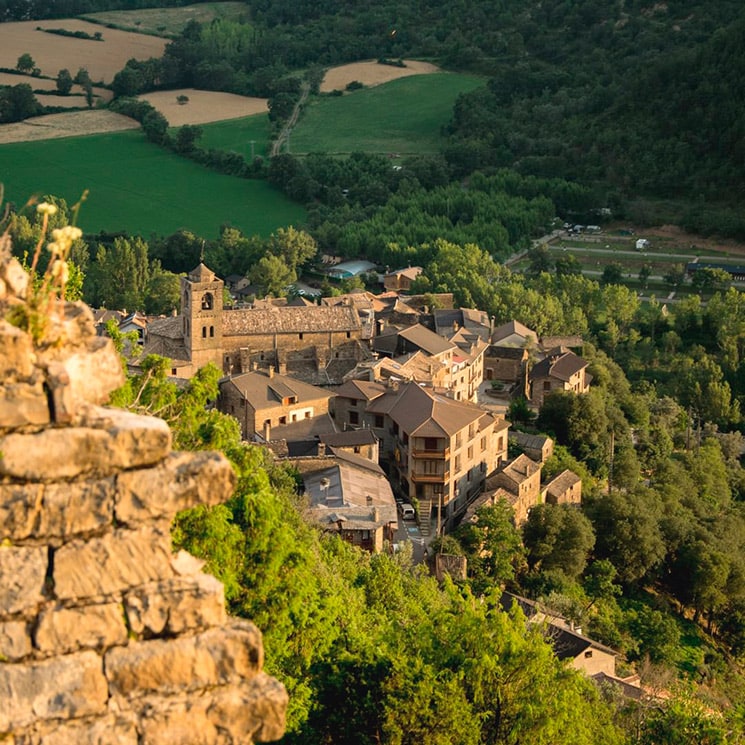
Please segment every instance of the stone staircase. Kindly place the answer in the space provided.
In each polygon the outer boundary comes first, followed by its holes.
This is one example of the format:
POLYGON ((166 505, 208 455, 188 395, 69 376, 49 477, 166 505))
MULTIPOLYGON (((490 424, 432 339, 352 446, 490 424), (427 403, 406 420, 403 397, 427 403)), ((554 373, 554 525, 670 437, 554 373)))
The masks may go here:
POLYGON ((432 505, 432 500, 420 499, 418 507, 418 521, 419 527, 422 537, 429 538, 431 533, 432 505))

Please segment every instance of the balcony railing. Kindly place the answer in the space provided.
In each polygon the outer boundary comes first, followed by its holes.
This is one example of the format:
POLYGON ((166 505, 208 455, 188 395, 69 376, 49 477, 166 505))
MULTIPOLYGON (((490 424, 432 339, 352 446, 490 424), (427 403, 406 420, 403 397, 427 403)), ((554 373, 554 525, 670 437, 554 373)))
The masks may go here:
POLYGON ((421 448, 411 447, 409 451, 412 456, 416 458, 424 458, 444 460, 448 460, 450 457, 450 448, 448 447, 430 450, 421 448))
POLYGON ((416 483, 438 483, 443 484, 449 481, 450 477, 450 470, 448 469, 441 473, 431 474, 433 473, 423 473, 414 471, 410 473, 410 479, 416 483))

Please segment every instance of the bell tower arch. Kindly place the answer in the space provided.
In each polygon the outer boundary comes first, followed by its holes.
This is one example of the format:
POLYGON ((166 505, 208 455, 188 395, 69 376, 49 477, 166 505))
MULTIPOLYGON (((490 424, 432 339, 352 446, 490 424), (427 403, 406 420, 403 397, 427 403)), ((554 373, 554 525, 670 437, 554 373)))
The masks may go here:
POLYGON ((222 358, 223 336, 222 332, 223 298, 224 282, 201 262, 198 266, 181 279, 181 314, 183 325, 182 331, 189 358, 195 368, 212 362, 222 369, 222 358))

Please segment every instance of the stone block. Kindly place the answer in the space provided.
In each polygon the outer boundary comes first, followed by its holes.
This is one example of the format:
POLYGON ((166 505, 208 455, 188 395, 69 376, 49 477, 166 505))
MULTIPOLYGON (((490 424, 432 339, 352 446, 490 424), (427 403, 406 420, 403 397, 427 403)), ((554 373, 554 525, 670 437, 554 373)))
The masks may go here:
POLYGON ((0 319, 0 380, 9 381, 27 380, 33 375, 35 356, 31 336, 3 319, 0 319))
POLYGON ((1 273, 6 286, 6 290, 8 294, 17 298, 22 299, 26 298, 29 282, 29 276, 19 261, 15 258, 10 258, 7 262, 3 262, 1 273))
POLYGON ((199 574, 189 577, 174 577, 173 579, 137 588, 125 596, 125 606, 130 628, 135 634, 149 638, 165 635, 172 636, 179 635, 188 630, 202 630, 225 623, 227 618, 223 584, 210 575, 199 574))
POLYGON ((43 547, 19 547, 0 545, 0 616, 18 613, 36 608, 44 599, 43 592, 47 567, 47 549, 43 547))
POLYGON ((102 659, 94 652, 88 651, 33 663, 0 665, 0 701, 4 702, 0 709, 0 735, 27 727, 39 720, 60 719, 71 719, 105 712, 108 695, 108 691, 102 667, 102 659))
POLYGON ((209 630, 195 636, 168 640, 155 640, 133 643, 126 647, 114 647, 105 654, 105 668, 111 692, 126 699, 152 694, 166 694, 198 690, 212 686, 234 684, 254 676, 260 671, 263 663, 263 652, 260 633, 254 625, 245 621, 237 621, 228 627, 209 630))
POLYGON ((0 660, 15 662, 24 658, 30 655, 32 650, 31 638, 26 623, 22 621, 9 621, 5 622, 0 622, 0 660))
POLYGON ((234 742, 270 742, 280 739, 285 733, 285 721, 288 697, 285 687, 275 679, 261 672, 254 678, 239 686, 221 688, 213 690, 213 701, 207 712, 209 720, 216 726, 226 729, 234 742))
POLYGON ((40 381, 34 384, 28 383, 4 383, 0 391, 0 430, 19 429, 25 427, 38 427, 50 423, 50 414, 47 398, 40 381))
POLYGON ((127 629, 124 618, 124 609, 120 603, 107 603, 74 608, 48 607, 40 615, 34 638, 36 649, 45 654, 65 654, 85 649, 105 650, 116 644, 124 644, 127 640, 127 629))
POLYGON ((107 476, 118 470, 152 465, 163 459, 170 451, 171 435, 166 423, 158 419, 112 410, 111 415, 95 417, 96 427, 86 426, 47 430, 33 434, 12 433, 0 438, 0 475, 26 481, 46 481, 72 479, 88 476, 107 476))
POLYGON ((16 735, 15 745, 138 745, 139 741, 136 723, 132 716, 109 714, 85 720, 77 720, 61 723, 42 723, 16 735))
POLYGON ((273 679, 261 673, 240 685, 220 687, 190 695, 170 698, 155 696, 142 699, 138 707, 139 725, 144 741, 151 745, 180 745, 238 743, 268 742, 280 739, 285 732, 285 715, 288 698, 284 687, 273 679))
POLYGON ((165 461, 154 468, 122 472, 117 479, 117 500, 115 511, 117 520, 128 524, 163 517, 171 518, 179 511, 201 504, 213 505, 228 500, 235 486, 236 478, 231 465, 222 454, 204 451, 193 453, 172 453, 165 461))
POLYGON ((66 544, 54 553, 54 593, 61 600, 117 594, 143 584, 172 577, 170 537, 166 525, 162 527, 145 527, 135 530, 117 530, 112 533, 86 541, 76 540, 66 544))
POLYGON ((32 538, 40 540, 55 538, 59 539, 73 537, 80 534, 91 534, 113 523, 114 511, 114 477, 102 480, 56 484, 29 483, 23 484, 0 484, 0 539, 7 538, 16 541, 32 538))

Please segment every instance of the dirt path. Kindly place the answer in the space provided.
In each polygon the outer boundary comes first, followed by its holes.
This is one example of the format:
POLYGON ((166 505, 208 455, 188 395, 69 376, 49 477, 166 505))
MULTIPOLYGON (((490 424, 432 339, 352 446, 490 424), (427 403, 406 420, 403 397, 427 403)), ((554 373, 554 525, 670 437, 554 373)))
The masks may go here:
POLYGON ((310 89, 309 83, 303 82, 301 88, 301 95, 293 110, 292 115, 272 145, 270 156, 273 157, 279 154, 282 146, 286 141, 289 146, 289 140, 291 131, 297 123, 301 109, 308 97, 310 89))

